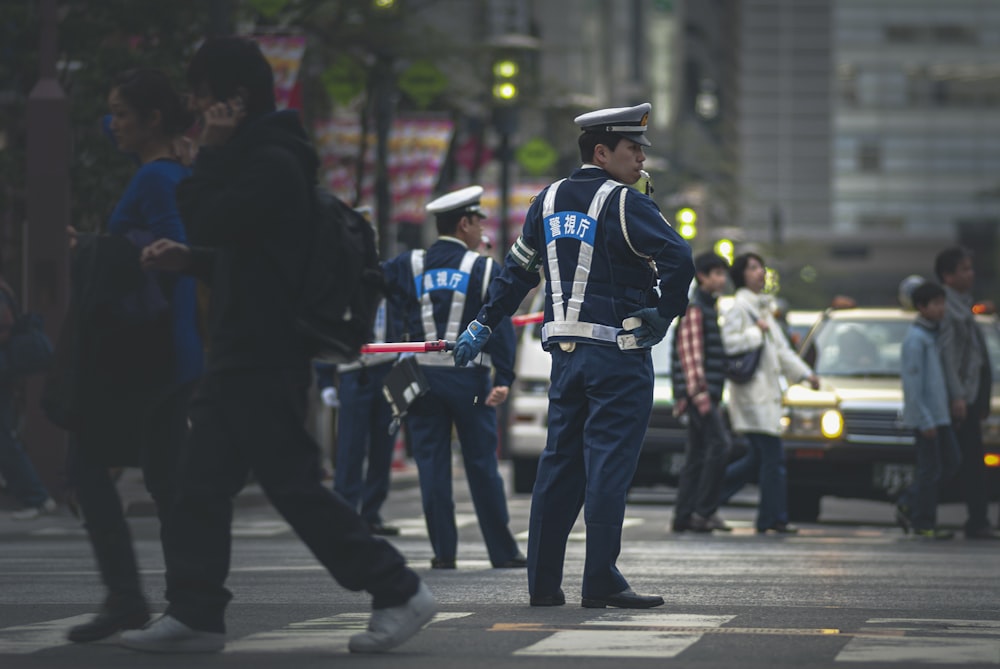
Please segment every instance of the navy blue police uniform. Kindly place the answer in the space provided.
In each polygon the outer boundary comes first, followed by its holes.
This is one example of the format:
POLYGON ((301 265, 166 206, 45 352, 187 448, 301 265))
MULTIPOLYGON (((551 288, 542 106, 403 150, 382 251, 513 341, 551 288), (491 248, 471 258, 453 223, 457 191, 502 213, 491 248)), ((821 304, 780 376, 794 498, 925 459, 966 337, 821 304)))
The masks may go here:
MULTIPOLYGON (((489 327, 514 312, 528 291, 540 282, 539 269, 546 277, 546 298, 542 341, 552 357, 547 442, 539 462, 531 508, 528 551, 528 578, 532 605, 560 605, 566 601, 561 589, 566 541, 582 507, 586 524, 586 558, 582 586, 583 606, 618 606, 642 608, 662 604, 661 597, 634 595, 617 566, 627 491, 634 473, 652 405, 653 374, 649 347, 662 337, 670 321, 686 309, 688 288, 694 273, 690 247, 666 221, 651 198, 619 182, 597 165, 585 164, 567 178, 552 184, 538 195, 527 214, 522 233, 509 252, 500 276, 490 286, 487 303, 456 348, 456 365, 465 356, 462 347, 482 341, 481 328, 489 338, 489 327), (651 339, 637 326, 646 320, 658 322, 658 333, 651 339), (633 320, 642 311, 643 321, 633 320)), ((643 133, 650 104, 606 110, 577 117, 582 130, 618 134, 638 144, 649 145, 643 133)))
MULTIPOLYGON (((337 416, 337 443, 333 489, 357 510, 375 534, 386 535, 398 535, 398 529, 384 524, 381 515, 381 508, 389 494, 392 459, 397 430, 393 429, 392 410, 382 391, 383 383, 398 355, 393 353, 373 353, 362 355, 359 361, 336 366, 339 388, 340 407, 337 416)), ((401 321, 384 299, 377 311, 371 343, 397 342, 402 332, 401 321)))
MULTIPOLYGON (((497 336, 466 367, 456 368, 450 354, 436 352, 416 354, 431 390, 412 404, 405 420, 412 439, 413 455, 418 468, 425 518, 435 557, 431 565, 440 568, 454 568, 457 550, 457 533, 452 486, 451 451, 452 427, 456 429, 472 499, 491 562, 495 567, 524 566, 524 560, 511 533, 506 498, 497 463, 497 420, 495 408, 485 404, 493 386, 510 386, 513 380, 515 339, 509 318, 498 321, 497 336), (491 366, 496 372, 491 380, 491 366)), ((469 249, 462 240, 443 234, 429 249, 407 252, 384 264, 387 280, 393 291, 395 301, 407 305, 406 325, 411 339, 434 341, 441 339, 454 341, 481 309, 489 282, 498 271, 493 260, 469 249)), ((429 212, 440 214, 458 209, 482 216, 478 206, 483 188, 476 186, 451 193, 426 205, 429 212)))

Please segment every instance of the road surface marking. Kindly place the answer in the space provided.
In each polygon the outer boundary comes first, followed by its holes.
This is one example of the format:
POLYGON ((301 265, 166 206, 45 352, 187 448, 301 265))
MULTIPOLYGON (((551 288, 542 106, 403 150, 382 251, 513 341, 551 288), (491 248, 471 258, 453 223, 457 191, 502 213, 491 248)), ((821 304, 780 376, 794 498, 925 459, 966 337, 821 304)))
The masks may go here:
MULTIPOLYGON (((365 630, 371 611, 358 613, 345 613, 332 616, 291 623, 285 627, 258 633, 228 642, 226 648, 227 653, 304 651, 347 652, 347 643, 351 636, 365 630)), ((429 625, 474 615, 470 612, 442 612, 435 615, 429 625)))
MULTIPOLYGON (((577 522, 575 531, 571 532, 568 537, 568 541, 579 542, 584 542, 586 539, 585 525, 582 519, 577 522)), ((640 526, 645 523, 645 519, 641 518, 634 518, 626 517, 623 521, 623 529, 627 528, 640 526)), ((523 541, 527 541, 529 532, 526 530, 516 534, 515 538, 523 541)))
POLYGON ((514 655, 529 656, 625 657, 646 657, 657 658, 674 657, 701 639, 705 630, 718 627, 731 620, 734 616, 715 616, 626 611, 612 611, 602 614, 597 618, 566 630, 560 630, 536 643, 516 651, 514 655), (677 632, 663 630, 665 628, 678 628, 677 632))
POLYGON ((89 621, 93 618, 93 614, 83 614, 75 616, 23 625, 8 627, 0 629, 0 655, 7 654, 27 654, 48 648, 70 644, 65 636, 70 627, 89 621))
POLYGON ((933 619, 877 618, 866 621, 870 625, 893 625, 862 630, 840 652, 835 659, 841 662, 892 662, 914 664, 1000 664, 1000 621, 933 619), (875 631, 894 631, 899 634, 894 637, 863 633, 875 631))

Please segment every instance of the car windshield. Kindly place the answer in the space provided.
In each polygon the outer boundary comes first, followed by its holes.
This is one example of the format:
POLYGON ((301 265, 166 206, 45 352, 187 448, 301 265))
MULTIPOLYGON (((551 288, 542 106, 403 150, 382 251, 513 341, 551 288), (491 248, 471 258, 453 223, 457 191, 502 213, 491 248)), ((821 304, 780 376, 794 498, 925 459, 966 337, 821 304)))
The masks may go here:
MULTIPOLYGON (((829 321, 817 332, 814 344, 816 353, 815 366, 816 373, 821 376, 876 377, 896 377, 900 376, 902 342, 913 321, 896 319, 876 320, 871 319, 857 320, 838 319, 829 321)), ((994 370, 994 379, 1000 372, 1000 332, 994 324, 979 322, 994 370)))

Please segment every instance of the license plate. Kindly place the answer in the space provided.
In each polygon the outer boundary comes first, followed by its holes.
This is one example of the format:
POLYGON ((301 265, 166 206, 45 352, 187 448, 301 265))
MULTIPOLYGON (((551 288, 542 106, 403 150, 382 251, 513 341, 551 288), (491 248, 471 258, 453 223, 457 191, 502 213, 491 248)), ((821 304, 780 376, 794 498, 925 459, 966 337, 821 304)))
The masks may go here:
POLYGON ((915 466, 910 464, 886 463, 876 463, 873 468, 873 485, 877 488, 883 490, 891 497, 899 494, 913 483, 914 478, 915 466))

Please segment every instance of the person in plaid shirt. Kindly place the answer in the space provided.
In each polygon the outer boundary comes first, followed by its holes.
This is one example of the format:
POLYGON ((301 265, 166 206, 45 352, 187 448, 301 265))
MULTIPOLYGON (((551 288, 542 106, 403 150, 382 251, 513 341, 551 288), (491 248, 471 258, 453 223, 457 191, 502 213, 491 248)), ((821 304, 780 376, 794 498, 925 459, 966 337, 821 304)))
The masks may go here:
POLYGON ((672 376, 676 415, 688 415, 688 437, 685 465, 681 473, 672 527, 673 532, 693 531, 698 532, 731 531, 718 515, 721 487, 731 443, 729 431, 719 409, 725 380, 723 369, 724 350, 718 320, 716 301, 727 282, 729 266, 724 258, 709 251, 694 259, 697 284, 686 312, 678 325, 672 350, 672 376))

